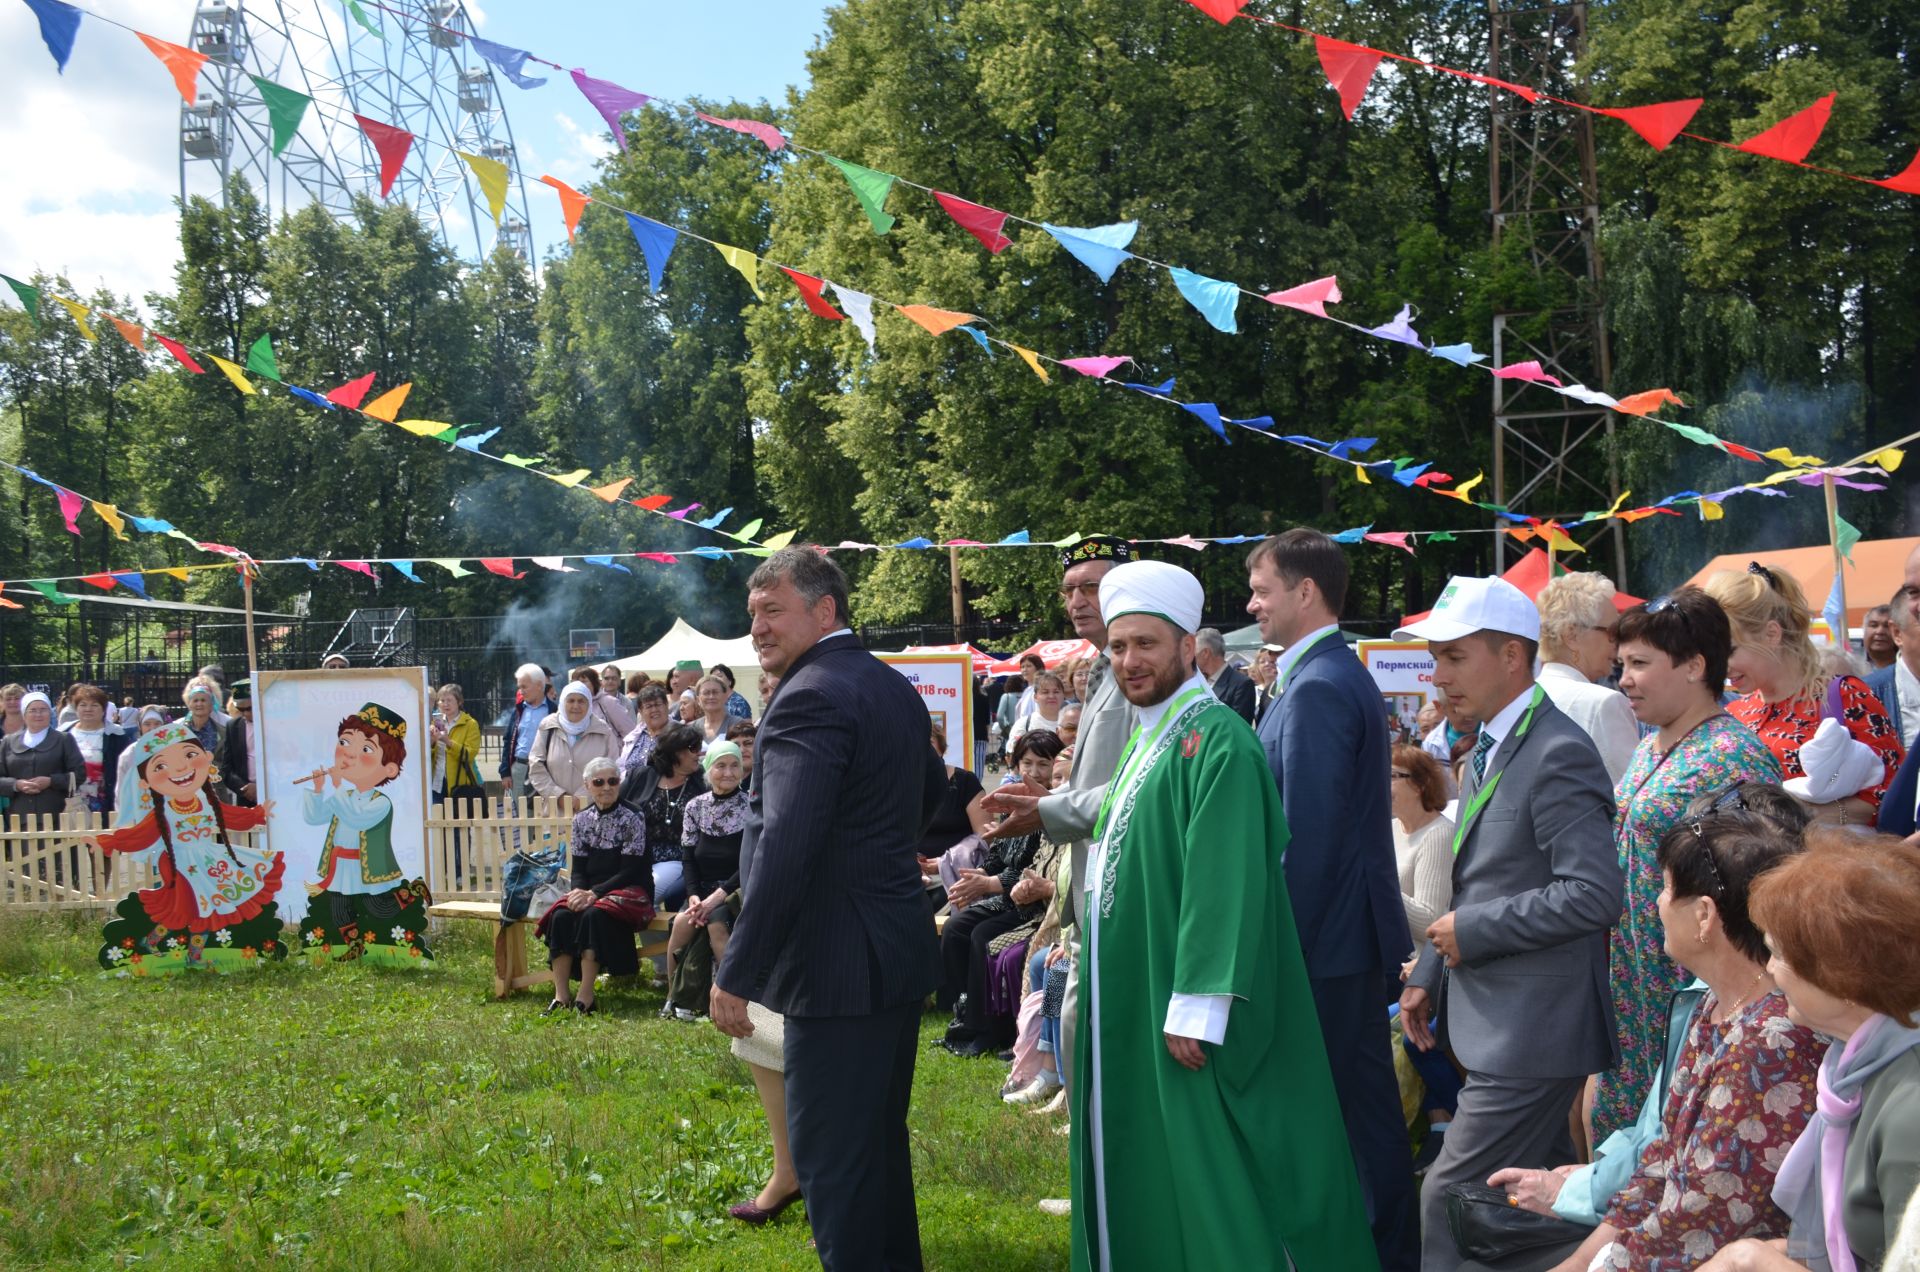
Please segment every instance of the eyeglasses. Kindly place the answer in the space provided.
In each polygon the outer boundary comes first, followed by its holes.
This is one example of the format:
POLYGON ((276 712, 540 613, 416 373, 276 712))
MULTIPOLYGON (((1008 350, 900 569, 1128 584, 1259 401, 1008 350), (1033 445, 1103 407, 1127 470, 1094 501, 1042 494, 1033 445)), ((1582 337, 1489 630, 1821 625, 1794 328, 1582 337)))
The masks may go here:
POLYGON ((1777 578, 1773 571, 1756 561, 1750 561, 1746 571, 1751 574, 1760 576, 1766 583, 1770 589, 1779 590, 1779 586, 1777 578))
POLYGON ((1064 601, 1070 601, 1076 594, 1091 598, 1097 599, 1099 588, 1099 580, 1073 585, 1066 585, 1061 587, 1058 592, 1059 597, 1064 601))
POLYGON ((620 778, 604 778, 589 780, 588 785, 593 788, 617 787, 620 783, 620 778))
POLYGON ((1703 820, 1694 820, 1689 827, 1695 838, 1702 859, 1713 879, 1714 896, 1724 896, 1726 887, 1715 862, 1712 850, 1704 843, 1705 827, 1703 820))

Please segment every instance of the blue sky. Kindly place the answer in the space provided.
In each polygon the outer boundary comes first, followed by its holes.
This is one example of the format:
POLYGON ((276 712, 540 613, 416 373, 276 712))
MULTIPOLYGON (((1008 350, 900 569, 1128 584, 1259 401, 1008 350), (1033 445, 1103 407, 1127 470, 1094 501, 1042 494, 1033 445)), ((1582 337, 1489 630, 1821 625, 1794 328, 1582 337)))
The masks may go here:
MULTIPOLYGON (((161 64, 127 31, 85 18, 65 74, 57 72, 25 4, 0 0, 0 84, 8 85, 9 109, 0 118, 0 245, 0 272, 24 278, 36 269, 64 270, 83 292, 101 284, 137 296, 168 287, 177 257, 178 130, 180 100, 161 64)), ((779 100, 806 76, 806 54, 824 29, 825 4, 809 0, 736 0, 729 4, 666 3, 661 0, 484 0, 466 7, 481 35, 657 97, 779 100)), ((531 65, 528 73, 550 77, 546 86, 524 91, 500 81, 528 190, 537 253, 565 240, 555 196, 531 178, 547 172, 579 186, 591 178, 593 162, 613 147, 603 123, 565 75, 531 65)), ((81 7, 176 43, 186 43, 197 0, 80 0, 81 7)), ((338 0, 289 1, 337 33, 346 25, 338 0)), ((421 9, 417 0, 391 0, 394 8, 421 9)))

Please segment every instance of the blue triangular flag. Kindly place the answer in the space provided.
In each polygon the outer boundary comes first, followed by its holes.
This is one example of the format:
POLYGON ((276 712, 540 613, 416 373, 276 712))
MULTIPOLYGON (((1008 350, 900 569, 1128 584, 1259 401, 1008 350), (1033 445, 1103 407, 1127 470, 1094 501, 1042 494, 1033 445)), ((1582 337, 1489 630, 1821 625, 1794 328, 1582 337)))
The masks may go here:
POLYGON ((702 528, 711 530, 716 528, 734 511, 730 505, 710 517, 695 523, 702 528))
POLYGON ((414 572, 414 563, 410 560, 394 560, 387 563, 410 582, 418 584, 422 582, 414 572))
POLYGON ((141 517, 131 514, 124 514, 129 522, 137 529, 145 533, 157 533, 164 534, 172 531, 176 528, 169 522, 162 519, 141 517))
POLYGON ((293 385, 288 384, 283 386, 290 393, 322 409, 330 411, 335 410, 335 405, 325 397, 310 390, 293 385))
POLYGON ((1157 386, 1138 383, 1120 382, 1123 387, 1151 395, 1164 397, 1171 394, 1175 385, 1175 379, 1170 378, 1157 386))
POLYGON ((1042 228, 1084 265, 1094 272, 1104 283, 1110 281, 1112 274, 1130 254, 1125 250, 1137 231, 1137 221, 1127 221, 1099 227, 1060 227, 1044 223, 1042 228))
POLYGON ((82 15, 81 10, 60 0, 24 0, 38 19, 41 35, 60 72, 63 73, 72 51, 82 15))
POLYGON ((1427 347, 1411 326, 1411 305, 1403 305, 1391 322, 1368 330, 1369 334, 1385 339, 1414 346, 1423 350, 1427 347))
POLYGON ((457 448, 465 449, 478 453, 481 446, 499 432, 500 428, 494 428, 481 433, 458 438, 453 444, 457 448))
POLYGON ((1328 447, 1327 452, 1331 457, 1338 459, 1348 459, 1352 453, 1363 453, 1371 449, 1376 444, 1377 438, 1361 437, 1342 440, 1328 447))
POLYGON ((1431 467, 1430 463, 1423 462, 1413 466, 1398 468, 1392 475, 1393 479, 1404 486, 1411 488, 1417 478, 1431 467))
POLYGON ((1031 542, 1029 530, 1022 529, 1007 536, 998 542, 1003 545, 1026 544, 1031 542))
POLYGON ((985 333, 970 325, 964 325, 958 328, 974 339, 991 360, 995 356, 994 352, 985 333))
POLYGON ((137 572, 116 572, 111 575, 115 580, 145 600, 148 596, 142 575, 137 572))
POLYGON ((1237 425, 1263 431, 1271 429, 1275 422, 1273 416, 1261 416, 1244 419, 1236 419, 1229 421, 1237 425))
POLYGON ((1451 345, 1430 347, 1427 351, 1435 357, 1444 359, 1464 367, 1486 360, 1487 354, 1475 351, 1469 342, 1451 345))
POLYGON ((1241 292, 1235 283, 1210 278, 1179 268, 1170 268, 1169 272, 1182 296, 1216 329, 1229 334, 1238 334, 1235 314, 1241 292))
POLYGON ((1182 409, 1201 419, 1213 432, 1224 440, 1228 440, 1220 411, 1213 403, 1179 403, 1182 409))
POLYGON ((1362 542, 1366 533, 1371 532, 1371 522, 1367 525, 1346 530, 1330 536, 1334 542, 1348 544, 1362 542))
POLYGON ((1843 600, 1843 572, 1836 569, 1829 594, 1821 613, 1828 626, 1834 640, 1844 649, 1847 644, 1846 617, 1843 600))
POLYGON ((311 571, 316 572, 320 571, 320 566, 317 560, 310 558, 296 556, 291 558, 292 561, 306 565, 311 571))
POLYGON ((663 272, 679 234, 674 228, 627 212, 627 219, 648 266, 650 290, 657 293, 660 289, 663 272))
POLYGON ((1331 444, 1307 435, 1283 435, 1280 440, 1299 445, 1307 446, 1323 452, 1328 452, 1331 444))
POLYGON ((924 549, 934 547, 933 541, 923 536, 918 536, 908 540, 890 545, 891 548, 902 549, 924 549))
POLYGON ((590 555, 581 558, 590 564, 631 574, 632 570, 628 567, 614 560, 611 555, 590 555))
POLYGON ((719 560, 727 558, 730 554, 725 550, 710 546, 702 546, 687 550, 691 554, 706 558, 719 560))
POLYGON ((525 76, 523 68, 530 55, 525 51, 512 48, 474 36, 469 40, 475 51, 502 71, 514 84, 523 89, 530 89, 545 85, 547 79, 525 76))

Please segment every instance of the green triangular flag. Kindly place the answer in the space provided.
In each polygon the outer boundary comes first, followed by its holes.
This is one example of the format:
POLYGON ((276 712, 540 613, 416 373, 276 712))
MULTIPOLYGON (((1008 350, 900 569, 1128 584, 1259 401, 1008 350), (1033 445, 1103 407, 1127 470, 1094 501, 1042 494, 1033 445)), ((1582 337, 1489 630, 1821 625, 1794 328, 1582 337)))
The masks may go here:
POLYGON ((1851 565, 1851 549, 1862 537, 1862 531, 1835 514, 1835 536, 1836 546, 1845 560, 1851 565))
POLYGON ((357 0, 345 0, 347 11, 361 27, 376 38, 384 42, 384 36, 381 30, 373 24, 362 7, 357 0))
POLYGON ((753 538, 760 530, 763 524, 763 519, 756 518, 736 531, 730 532, 731 536, 741 541, 751 542, 753 538))
POLYGON ((458 559, 429 559, 431 563, 446 569, 456 578, 466 577, 474 573, 474 572, 463 567, 458 559))
POLYGON ((250 77, 256 85, 267 108, 273 136, 272 151, 275 156, 280 156, 295 134, 311 98, 256 75, 250 77))
POLYGON ((1456 536, 1450 532, 1436 532, 1426 536, 1428 543, 1447 542, 1456 542, 1456 536))
POLYGON ((62 593, 53 582, 45 580, 27 580, 25 585, 37 591, 50 602, 62 605, 77 604, 77 598, 62 593))
POLYGON ((524 468, 533 466, 543 461, 539 457, 531 458, 523 457, 513 453, 501 457, 502 461, 511 465, 524 468))
POLYGON ((5 275, 0 275, 16 294, 25 310, 37 325, 40 294, 38 289, 5 275))
POLYGON ((884 234, 892 228, 896 219, 884 211, 883 204, 896 179, 893 175, 851 163, 830 155, 824 155, 826 159, 843 173, 877 233, 884 234))
POLYGON ((263 333, 250 348, 245 365, 247 369, 277 382, 281 380, 275 355, 270 342, 270 333, 263 333))

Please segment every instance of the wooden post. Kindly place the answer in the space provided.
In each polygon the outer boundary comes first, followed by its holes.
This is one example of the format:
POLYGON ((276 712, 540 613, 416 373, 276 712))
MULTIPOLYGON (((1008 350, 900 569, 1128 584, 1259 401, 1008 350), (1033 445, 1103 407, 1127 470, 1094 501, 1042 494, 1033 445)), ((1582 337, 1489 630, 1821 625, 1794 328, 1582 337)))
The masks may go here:
POLYGON ((1840 630, 1832 634, 1837 644, 1843 650, 1849 649, 1844 570, 1846 562, 1840 543, 1837 507, 1837 492, 1833 476, 1830 472, 1823 475, 1823 493, 1833 559, 1834 583, 1840 602, 1840 630))
POLYGON ((956 642, 961 639, 961 628, 965 620, 965 606, 959 565, 958 546, 949 545, 951 608, 953 628, 953 637, 956 642))

